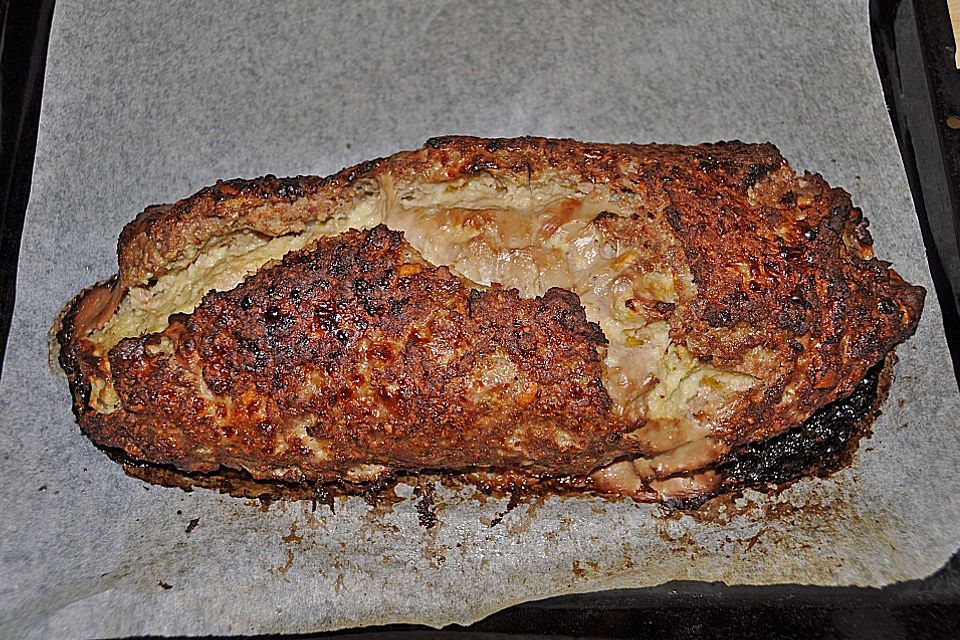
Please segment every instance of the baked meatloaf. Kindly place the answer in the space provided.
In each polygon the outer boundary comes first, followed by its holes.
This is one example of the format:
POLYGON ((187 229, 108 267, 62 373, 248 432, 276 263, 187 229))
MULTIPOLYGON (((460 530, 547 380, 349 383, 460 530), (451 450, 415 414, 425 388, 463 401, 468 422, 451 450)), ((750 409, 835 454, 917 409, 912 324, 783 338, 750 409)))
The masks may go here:
POLYGON ((79 293, 62 316, 58 339, 80 427, 96 443, 138 461, 198 473, 240 469, 256 479, 302 483, 368 483, 423 469, 629 495, 642 501, 701 498, 744 479, 763 480, 818 469, 818 456, 834 455, 838 442, 816 447, 824 419, 849 437, 850 424, 868 412, 880 362, 916 329, 925 294, 873 256, 866 220, 844 191, 809 173, 798 177, 772 144, 616 145, 536 138, 492 139, 442 136, 420 148, 357 165, 331 176, 222 181, 174 204, 149 207, 121 231, 118 276, 79 293))

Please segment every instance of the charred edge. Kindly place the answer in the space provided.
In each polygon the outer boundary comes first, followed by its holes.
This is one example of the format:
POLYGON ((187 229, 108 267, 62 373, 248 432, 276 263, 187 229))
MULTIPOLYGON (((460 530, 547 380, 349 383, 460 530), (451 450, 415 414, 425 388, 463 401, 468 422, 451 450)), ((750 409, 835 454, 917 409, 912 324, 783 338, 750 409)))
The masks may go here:
POLYGON ((757 184, 761 178, 780 167, 782 163, 777 161, 767 161, 769 162, 750 163, 747 167, 743 177, 741 186, 744 193, 757 184))
POLYGON ((280 500, 309 501, 332 506, 334 499, 340 497, 359 497, 371 505, 399 501, 399 497, 391 489, 402 483, 415 487, 415 499, 422 499, 425 484, 434 480, 455 489, 469 487, 491 497, 521 500, 542 495, 582 495, 590 492, 591 480, 580 477, 541 477, 508 473, 501 477, 489 476, 485 470, 473 468, 457 471, 428 469, 388 474, 368 483, 353 483, 342 480, 304 484, 279 480, 255 479, 246 471, 223 467, 209 472, 186 472, 174 466, 144 462, 133 459, 122 449, 103 446, 95 443, 110 459, 121 465, 127 475, 151 484, 179 489, 190 492, 198 488, 211 490, 237 497, 268 501, 280 500))
MULTIPOLYGON (((94 287, 98 287, 105 283, 99 283, 89 287, 73 298, 65 307, 57 323, 59 326, 56 331, 55 338, 59 350, 58 363, 66 376, 73 400, 73 410, 78 419, 83 409, 89 404, 90 390, 90 385, 83 375, 78 356, 78 348, 74 343, 75 319, 85 298, 94 287)), ((108 285, 114 279, 105 281, 108 285)))
POLYGON ((867 422, 878 397, 878 388, 883 364, 879 363, 869 370, 850 395, 819 410, 803 425, 762 442, 745 444, 735 449, 726 461, 717 466, 717 470, 724 479, 726 489, 761 483, 782 483, 806 475, 827 476, 850 462, 856 445, 868 428, 867 422))
POLYGON ((438 136, 429 138, 423 146, 435 149, 440 149, 450 145, 454 141, 455 137, 453 136, 438 136))
POLYGON ((240 178, 218 182, 212 189, 215 201, 219 203, 230 199, 238 195, 249 195, 264 201, 275 199, 291 202, 307 194, 306 181, 302 176, 279 178, 271 173, 254 179, 244 179, 240 178))
MULTIPOLYGON (((736 447, 725 460, 713 467, 723 479, 719 494, 752 487, 761 488, 771 484, 783 486, 805 477, 827 477, 850 464, 861 439, 868 434, 889 387, 894 356, 890 356, 870 369, 850 395, 820 409, 802 425, 773 438, 736 447)), ((664 502, 666 507, 682 510, 696 510, 715 494, 664 502)))
POLYGON ((257 480, 245 471, 223 468, 207 473, 182 471, 171 465, 161 465, 135 461, 120 449, 100 446, 101 450, 115 462, 122 465, 127 475, 152 484, 181 489, 189 493, 197 488, 209 489, 237 497, 264 500, 308 500, 330 505, 335 497, 343 495, 360 496, 370 502, 376 495, 387 494, 385 490, 394 484, 393 478, 382 479, 370 484, 353 484, 344 482, 320 483, 309 485, 284 482, 279 480, 257 480))

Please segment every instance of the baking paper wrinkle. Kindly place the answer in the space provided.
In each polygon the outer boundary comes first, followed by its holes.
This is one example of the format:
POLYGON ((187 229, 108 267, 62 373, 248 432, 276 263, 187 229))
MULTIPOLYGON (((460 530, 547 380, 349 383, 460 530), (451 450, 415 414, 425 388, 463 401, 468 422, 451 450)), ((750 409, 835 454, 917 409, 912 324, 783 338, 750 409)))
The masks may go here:
POLYGON ((658 2, 513 4, 438 2, 141 3, 135 7, 99 1, 59 0, 51 34, 33 184, 21 247, 16 305, 0 387, 0 637, 56 637, 303 632, 385 623, 467 624, 513 603, 560 594, 685 580, 878 586, 932 574, 960 545, 958 395, 913 206, 874 64, 866 2, 777 3, 769 2, 688 2, 682 12, 658 2), (918 334, 900 348, 895 382, 871 440, 863 442, 854 466, 829 479, 804 481, 773 497, 753 491, 695 514, 671 514, 658 506, 590 498, 547 498, 510 508, 506 499, 477 499, 472 489, 435 488, 436 525, 425 529, 411 488, 393 508, 372 507, 360 499, 338 500, 335 513, 306 503, 255 504, 210 492, 151 487, 128 476, 78 432, 65 383, 47 368, 46 333, 60 308, 76 291, 116 272, 115 241, 121 227, 148 204, 174 201, 224 177, 331 173, 344 166, 422 144, 428 137, 445 134, 566 136, 589 141, 693 143, 733 138, 775 142, 796 169, 816 171, 849 191, 871 220, 877 255, 929 292, 918 334))

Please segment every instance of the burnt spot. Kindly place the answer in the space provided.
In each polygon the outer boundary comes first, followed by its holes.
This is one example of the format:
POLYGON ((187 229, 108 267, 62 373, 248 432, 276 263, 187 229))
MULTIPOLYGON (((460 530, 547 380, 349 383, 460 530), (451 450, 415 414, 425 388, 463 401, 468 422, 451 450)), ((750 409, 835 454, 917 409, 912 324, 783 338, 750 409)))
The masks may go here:
POLYGON ((703 172, 707 173, 714 172, 720 169, 720 164, 716 158, 715 158, 709 154, 698 163, 698 168, 703 172))
POLYGON ((816 412, 802 425, 765 441, 745 444, 735 448, 727 458, 715 468, 724 477, 724 489, 767 483, 781 483, 812 474, 824 476, 844 466, 852 456, 858 440, 866 431, 870 414, 876 403, 883 362, 871 368, 849 396, 830 404, 816 412))
POLYGON ((664 316, 672 314, 676 308, 676 304, 669 302, 659 301, 654 304, 654 308, 657 313, 664 316))
POLYGON ((281 181, 280 185, 275 192, 277 196, 291 202, 303 197, 306 195, 302 181, 295 178, 289 178, 281 181))
POLYGON ((717 173, 730 175, 736 173, 739 167, 738 162, 722 155, 708 154, 699 161, 698 168, 704 173, 717 173))
POLYGON ((237 179, 226 181, 217 181, 214 186, 209 189, 209 193, 213 196, 215 202, 220 203, 230 199, 240 194, 243 185, 243 181, 237 179))
POLYGON ((365 313, 372 318, 375 318, 382 315, 386 308, 386 306, 378 303, 372 299, 367 298, 363 300, 362 305, 365 313))
POLYGON ((269 305, 264 313, 264 322, 268 325, 273 325, 280 321, 283 317, 281 312, 279 308, 274 304, 269 305))
POLYGON ((382 161, 382 159, 376 159, 367 161, 350 168, 345 169, 339 173, 324 179, 325 185, 336 184, 334 183, 352 184, 362 177, 373 171, 382 161))
POLYGON ((861 219, 858 220, 853 230, 853 236, 857 242, 864 246, 868 247, 873 245, 873 241, 872 236, 869 230, 869 220, 863 219, 861 214, 861 219))
POLYGON ((899 306, 892 300, 888 299, 882 299, 878 304, 878 310, 883 314, 888 315, 900 312, 899 306))
POLYGON ((591 222, 594 226, 603 227, 607 223, 615 222, 621 218, 618 214, 608 211, 602 211, 595 216, 591 222))
POLYGON ((376 288, 369 280, 362 278, 358 278, 353 281, 352 286, 354 292, 358 298, 363 298, 376 288))
POLYGON ((485 297, 484 293, 476 289, 471 289, 467 295, 467 309, 469 317, 476 317, 483 308, 483 301, 485 297))
POLYGON ((808 310, 812 308, 810 304, 801 293, 795 293, 780 309, 776 316, 776 327, 790 331, 793 336, 798 337, 804 335, 809 332, 810 328, 808 316, 808 310))
POLYGON ((730 327, 740 322, 749 322, 757 320, 762 311, 759 304, 755 303, 746 292, 738 289, 723 296, 719 301, 709 302, 705 305, 701 317, 713 328, 730 327))
POLYGON ((768 162, 750 163, 747 167, 747 169, 742 178, 741 185, 744 192, 748 191, 752 187, 764 176, 781 166, 781 162, 777 161, 768 162))
POLYGON ((454 139, 452 136, 438 136, 430 138, 426 141, 425 146, 435 149, 440 149, 445 147, 450 146, 454 139))
POLYGON ((337 314, 337 306, 332 303, 320 303, 314 310, 313 316, 317 328, 322 331, 330 331, 336 329, 338 325, 337 314))
POLYGON ((669 205, 665 210, 667 220, 675 233, 681 234, 685 231, 682 223, 682 213, 675 205, 669 205))
POLYGON ((851 357, 859 359, 868 358, 872 354, 882 349, 887 346, 872 333, 864 333, 851 336, 848 345, 848 350, 851 357))
POLYGON ((487 171, 497 170, 499 166, 497 162, 490 160, 485 160, 479 159, 472 162, 464 168, 464 172, 471 175, 487 171))
POLYGON ((731 326, 733 323, 732 317, 728 308, 714 305, 710 305, 705 307, 701 316, 711 327, 716 328, 731 326))
POLYGON ((812 304, 807 299, 799 285, 794 290, 789 299, 790 304, 793 305, 798 306, 806 310, 812 309, 812 304))

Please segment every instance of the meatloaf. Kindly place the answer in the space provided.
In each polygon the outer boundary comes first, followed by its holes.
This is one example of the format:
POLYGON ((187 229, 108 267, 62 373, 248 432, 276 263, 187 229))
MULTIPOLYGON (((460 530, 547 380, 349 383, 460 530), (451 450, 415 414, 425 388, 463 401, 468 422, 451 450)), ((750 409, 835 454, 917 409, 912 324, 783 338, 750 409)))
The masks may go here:
POLYGON ((149 207, 119 234, 119 274, 78 294, 62 316, 57 339, 80 427, 94 442, 137 461, 197 474, 239 469, 258 480, 361 486, 422 469, 492 478, 507 477, 647 500, 688 500, 710 495, 744 479, 783 479, 815 469, 837 446, 809 447, 827 414, 838 433, 867 413, 880 365, 916 328, 925 294, 873 255, 867 221, 845 193, 814 174, 796 175, 774 145, 731 142, 693 146, 580 143, 569 139, 441 137, 423 147, 357 165, 330 176, 222 181, 174 204, 149 207))

